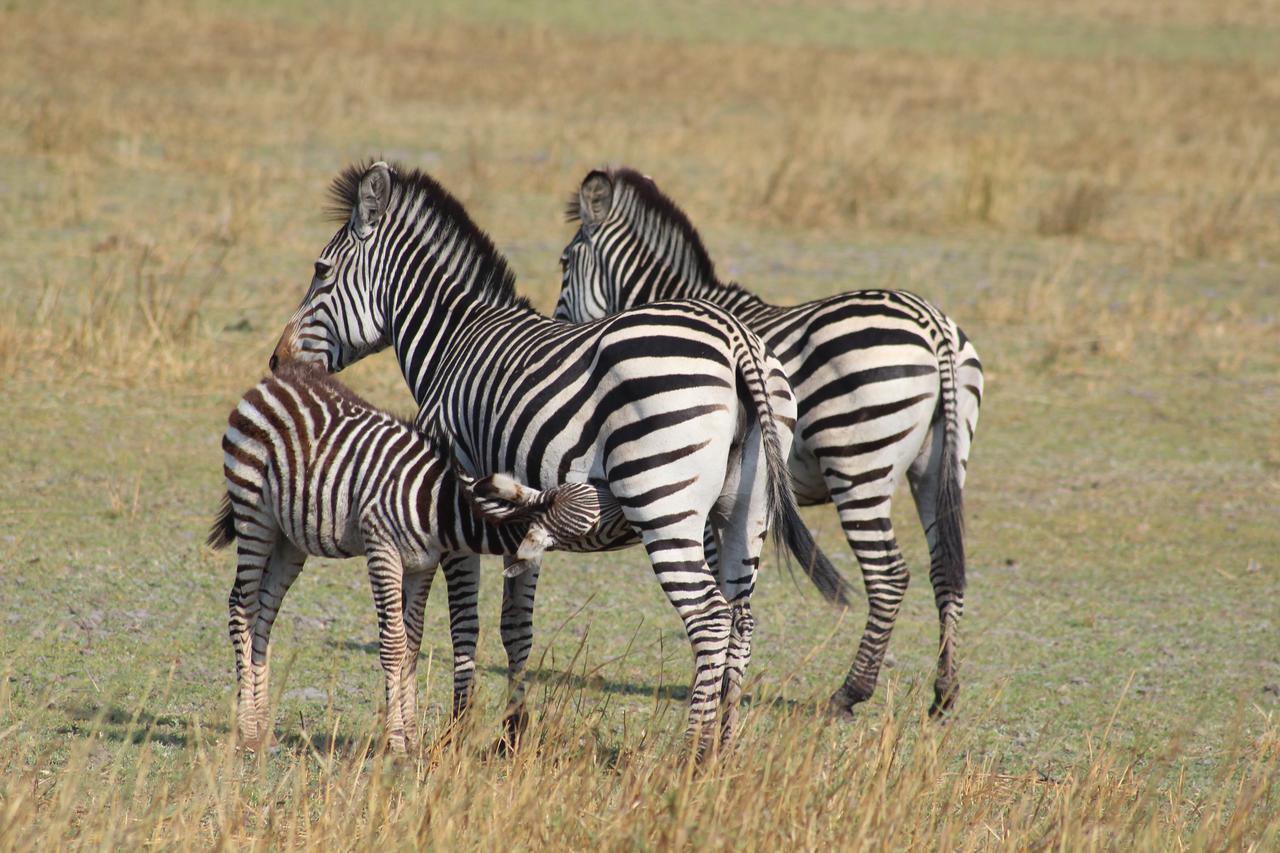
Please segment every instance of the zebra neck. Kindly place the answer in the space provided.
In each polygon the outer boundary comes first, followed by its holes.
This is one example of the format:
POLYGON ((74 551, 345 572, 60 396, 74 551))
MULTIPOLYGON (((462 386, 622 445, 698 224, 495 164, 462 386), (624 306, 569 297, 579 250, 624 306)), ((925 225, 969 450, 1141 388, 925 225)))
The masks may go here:
POLYGON ((464 370, 467 362, 474 359, 477 349, 508 339, 513 330, 541 321, 550 322, 523 304, 500 305, 485 303, 468 292, 465 284, 442 284, 431 275, 425 285, 413 285, 391 296, 387 318, 393 344, 402 373, 419 406, 424 407, 436 400, 443 386, 457 379, 455 371, 464 370))

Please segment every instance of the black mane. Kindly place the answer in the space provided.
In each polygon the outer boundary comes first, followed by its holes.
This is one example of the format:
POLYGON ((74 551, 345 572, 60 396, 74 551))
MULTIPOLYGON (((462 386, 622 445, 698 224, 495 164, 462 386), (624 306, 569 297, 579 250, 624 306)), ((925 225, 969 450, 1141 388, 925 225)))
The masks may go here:
MULTIPOLYGON (((654 217, 679 232, 692 254, 698 275, 703 282, 722 287, 733 287, 737 285, 722 283, 717 276, 714 265, 697 230, 680 207, 661 191, 652 179, 631 168, 619 167, 602 169, 616 187, 623 186, 630 188, 644 213, 654 217)), ((576 192, 567 205, 566 214, 568 221, 577 221, 581 219, 580 200, 576 192)))
MULTIPOLYGON (((407 209, 420 199, 419 217, 438 217, 444 224, 440 240, 456 235, 475 250, 481 259, 475 280, 479 290, 475 295, 488 303, 534 310, 528 300, 517 295, 514 273, 487 233, 474 223, 462 204, 430 175, 420 169, 407 169, 392 161, 389 165, 392 176, 392 198, 399 191, 399 208, 407 209)), ((345 168, 332 182, 329 192, 329 206, 325 209, 330 218, 338 222, 346 222, 358 201, 359 187, 362 178, 374 161, 354 163, 345 168)))

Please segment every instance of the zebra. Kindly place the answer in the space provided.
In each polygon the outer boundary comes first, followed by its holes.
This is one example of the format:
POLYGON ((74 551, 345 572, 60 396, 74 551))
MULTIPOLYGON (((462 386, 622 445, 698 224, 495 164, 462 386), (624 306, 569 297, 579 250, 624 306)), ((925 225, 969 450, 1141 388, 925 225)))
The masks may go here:
MULTIPOLYGON (((820 553, 798 514, 785 467, 796 407, 784 374, 753 334, 727 312, 710 305, 655 304, 592 324, 574 325, 543 317, 515 293, 514 276, 486 234, 471 221, 461 204, 427 174, 380 162, 349 167, 332 184, 333 212, 342 224, 318 257, 309 290, 282 333, 270 364, 296 359, 322 362, 331 373, 390 345, 420 408, 419 418, 443 423, 468 471, 506 471, 535 488, 589 482, 621 510, 621 523, 565 550, 602 550, 642 543, 667 598, 682 620, 695 656, 687 734, 700 756, 713 743, 712 723, 722 706, 721 743, 730 741, 754 623, 749 603, 768 526, 787 541, 818 588, 832 601, 847 602, 845 583, 820 553), (709 522, 718 543, 719 571, 714 574, 704 559, 703 529, 709 522)), ((508 659, 507 736, 516 740, 526 724, 523 673, 532 642, 534 594, 539 573, 537 567, 505 577, 501 632, 508 659)), ((474 624, 455 632, 455 688, 465 693, 474 664, 474 624)), ((450 578, 450 593, 474 607, 479 560, 467 557, 450 578)))
POLYGON ((531 567, 561 538, 579 538, 613 522, 590 486, 539 492, 500 474, 477 481, 451 467, 446 443, 367 403, 313 364, 298 361, 282 367, 247 392, 231 412, 222 442, 226 488, 222 506, 207 541, 216 550, 238 540, 236 577, 229 597, 229 627, 237 669, 237 726, 242 746, 257 751, 269 739, 268 672, 270 631, 284 596, 309 555, 343 558, 365 553, 378 616, 380 661, 385 675, 386 745, 398 753, 417 741, 415 672, 423 627, 423 608, 443 553, 518 554, 531 567))
POLYGON ((737 284, 721 282, 696 230, 682 211, 646 176, 625 168, 590 171, 569 203, 568 218, 581 223, 562 255, 562 291, 553 316, 576 322, 591 321, 659 300, 698 299, 717 304, 742 320, 779 357, 796 393, 799 415, 789 467, 801 505, 835 502, 846 538, 862 568, 870 608, 857 655, 843 684, 830 698, 829 711, 844 718, 873 694, 884 655, 908 582, 908 568, 898 548, 890 518, 890 501, 905 472, 930 549, 930 575, 940 619, 939 653, 931 715, 940 715, 952 705, 957 693, 956 646, 965 588, 962 490, 983 391, 983 372, 975 348, 956 324, 923 298, 904 291, 866 290, 849 292, 790 307, 770 305, 737 284))

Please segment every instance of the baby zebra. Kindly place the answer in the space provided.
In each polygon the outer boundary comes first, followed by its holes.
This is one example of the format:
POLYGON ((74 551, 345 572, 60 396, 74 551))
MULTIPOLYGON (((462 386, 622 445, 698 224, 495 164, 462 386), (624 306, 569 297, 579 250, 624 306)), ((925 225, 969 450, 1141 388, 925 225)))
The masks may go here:
POLYGON ((344 558, 365 553, 378 616, 380 660, 385 674, 387 745, 397 752, 416 741, 416 664, 422 635, 424 606, 435 571, 444 554, 518 554, 517 572, 535 566, 546 548, 591 530, 602 518, 594 487, 579 484, 538 492, 500 474, 477 482, 458 471, 444 442, 367 403, 313 364, 286 364, 249 391, 231 413, 222 444, 227 494, 207 542, 219 549, 238 539, 238 571, 229 598, 229 628, 236 659, 239 734, 246 748, 260 749, 269 737, 268 682, 268 639, 282 600, 309 555, 344 558))

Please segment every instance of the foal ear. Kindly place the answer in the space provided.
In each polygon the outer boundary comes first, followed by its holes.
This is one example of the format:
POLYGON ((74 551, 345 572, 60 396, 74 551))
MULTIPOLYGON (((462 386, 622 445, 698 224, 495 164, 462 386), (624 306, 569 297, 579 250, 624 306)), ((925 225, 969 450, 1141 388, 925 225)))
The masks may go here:
POLYGON ((380 161, 370 166, 365 172, 360 182, 354 214, 356 229, 361 236, 365 236, 377 226, 385 214, 389 203, 391 188, 391 169, 387 163, 380 161))
POLYGON ((598 225, 610 213, 613 197, 613 184, 608 174, 601 170, 594 170, 584 179, 579 192, 579 213, 583 224, 590 226, 598 225))

